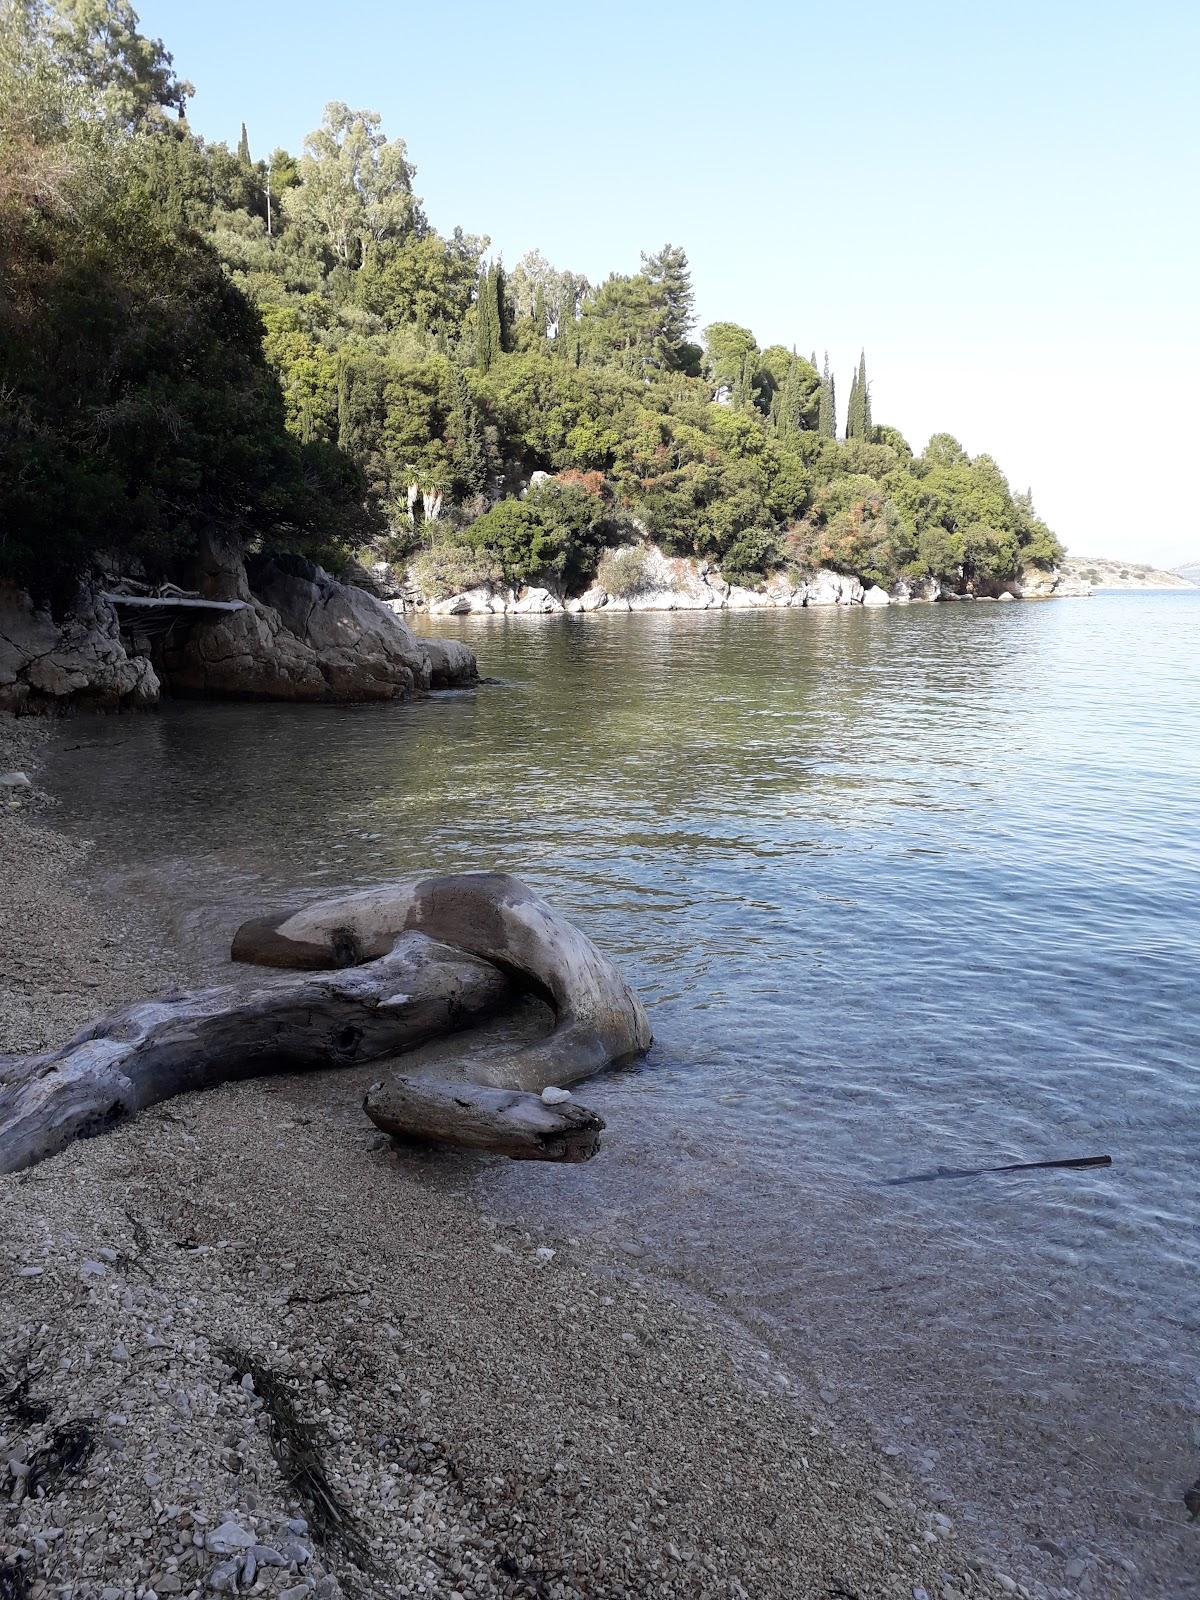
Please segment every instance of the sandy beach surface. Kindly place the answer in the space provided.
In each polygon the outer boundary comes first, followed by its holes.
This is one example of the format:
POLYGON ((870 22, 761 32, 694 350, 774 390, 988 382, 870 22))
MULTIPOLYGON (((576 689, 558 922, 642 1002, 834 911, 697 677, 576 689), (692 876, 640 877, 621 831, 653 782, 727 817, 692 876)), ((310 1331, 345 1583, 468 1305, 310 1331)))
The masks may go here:
MULTIPOLYGON (((740 1600, 942 1600, 1029 1592, 962 1549, 952 1525, 886 1457, 835 1438, 827 1419, 804 1416, 768 1353, 674 1299, 620 1255, 572 1236, 570 1215, 538 1235, 485 1215, 472 1197, 463 1157, 396 1148, 367 1122, 358 1106, 380 1067, 242 1083, 170 1101, 25 1173, 1 1178, 0 1319, 0 1596, 5 1600, 129 1600, 217 1594, 320 1596, 736 1597, 740 1600)), ((0 1051, 30 1051, 56 1043, 100 1013, 189 978, 133 912, 88 892, 88 847, 55 831, 53 799, 36 790, 39 743, 55 730, 0 719, 0 771, 27 770, 36 787, 0 791, 0 1051)))

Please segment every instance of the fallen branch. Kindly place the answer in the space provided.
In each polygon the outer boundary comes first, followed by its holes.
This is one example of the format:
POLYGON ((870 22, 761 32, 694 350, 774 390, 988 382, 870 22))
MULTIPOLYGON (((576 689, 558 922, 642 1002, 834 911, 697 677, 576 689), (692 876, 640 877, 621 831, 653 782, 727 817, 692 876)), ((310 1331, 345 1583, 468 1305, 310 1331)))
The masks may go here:
POLYGON ((955 1169, 940 1167, 932 1172, 912 1175, 884 1180, 887 1184, 895 1186, 944 1179, 959 1179, 999 1173, 1027 1171, 1058 1168, 1072 1169, 1110 1166, 1113 1160, 1109 1154, 1084 1158, 1065 1158, 970 1169, 955 1169))

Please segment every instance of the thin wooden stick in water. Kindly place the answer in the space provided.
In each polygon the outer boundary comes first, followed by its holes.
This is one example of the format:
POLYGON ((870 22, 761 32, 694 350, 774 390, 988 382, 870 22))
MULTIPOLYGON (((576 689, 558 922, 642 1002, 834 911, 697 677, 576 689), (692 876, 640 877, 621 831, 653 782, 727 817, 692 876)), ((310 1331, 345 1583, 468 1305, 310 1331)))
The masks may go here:
POLYGON ((1112 1158, 1108 1154, 1081 1158, 1062 1158, 1033 1162, 1015 1163, 1001 1166, 970 1169, 955 1169, 940 1167, 934 1171, 885 1180, 889 1185, 900 1185, 942 1179, 958 1179, 998 1173, 1035 1170, 1053 1168, 1088 1168, 1112 1165, 1112 1158))

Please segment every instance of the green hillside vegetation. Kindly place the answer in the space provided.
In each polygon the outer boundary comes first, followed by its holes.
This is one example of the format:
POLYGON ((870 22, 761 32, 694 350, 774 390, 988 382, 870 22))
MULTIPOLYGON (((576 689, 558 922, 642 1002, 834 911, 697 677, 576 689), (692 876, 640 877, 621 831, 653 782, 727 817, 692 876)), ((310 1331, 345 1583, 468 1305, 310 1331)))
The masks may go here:
POLYGON ((897 430, 875 421, 865 355, 853 373, 842 439, 831 370, 730 321, 711 324, 697 343, 687 255, 670 243, 596 285, 532 252, 506 271, 481 234, 440 233, 427 221, 404 140, 387 137, 377 115, 333 103, 300 152, 255 158, 245 126, 235 152, 192 135, 183 116, 189 94, 162 45, 142 38, 127 0, 9 0, 0 68, 0 381, 11 400, 0 423, 0 571, 49 591, 103 550, 166 572, 210 526, 335 562, 353 552, 416 559, 435 588, 491 577, 580 585, 595 571, 604 549, 643 534, 671 553, 713 559, 728 578, 750 583, 776 567, 827 565, 879 583, 922 573, 987 583, 1061 558, 1059 543, 986 454, 972 458, 946 433, 915 454, 897 430), (554 476, 524 496, 531 474, 554 476))

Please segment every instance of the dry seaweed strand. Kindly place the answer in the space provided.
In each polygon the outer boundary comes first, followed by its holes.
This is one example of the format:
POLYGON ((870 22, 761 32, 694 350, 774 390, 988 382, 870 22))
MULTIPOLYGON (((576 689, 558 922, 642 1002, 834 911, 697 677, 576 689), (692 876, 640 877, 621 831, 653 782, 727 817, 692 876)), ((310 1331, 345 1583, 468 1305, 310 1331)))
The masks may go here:
POLYGON ((236 1373, 248 1374, 269 1418, 272 1450, 284 1480, 304 1506, 315 1537, 324 1544, 336 1542, 358 1566, 366 1567, 370 1553, 348 1508, 341 1502, 328 1479, 320 1453, 318 1428, 301 1417, 296 1408, 294 1390, 282 1376, 239 1349, 227 1347, 217 1353, 236 1373))

